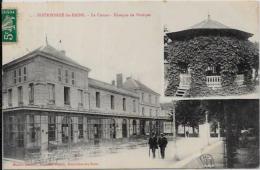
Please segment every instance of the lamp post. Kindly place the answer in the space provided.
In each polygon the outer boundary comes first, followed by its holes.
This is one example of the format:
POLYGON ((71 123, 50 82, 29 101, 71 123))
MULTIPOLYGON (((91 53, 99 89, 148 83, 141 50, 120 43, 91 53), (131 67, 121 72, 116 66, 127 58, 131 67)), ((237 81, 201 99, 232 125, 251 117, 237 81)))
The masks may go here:
POLYGON ((174 155, 173 159, 176 161, 179 161, 180 159, 178 156, 177 144, 177 140, 176 127, 175 113, 174 108, 174 106, 175 104, 173 100, 172 103, 173 106, 171 110, 171 114, 173 119, 172 120, 172 130, 173 134, 174 150, 174 155))
POLYGON ((206 111, 205 113, 205 117, 206 121, 205 119, 206 131, 207 145, 209 145, 210 129, 210 127, 208 121, 208 111, 206 111))
POLYGON ((220 122, 217 122, 218 134, 218 140, 220 140, 220 122))

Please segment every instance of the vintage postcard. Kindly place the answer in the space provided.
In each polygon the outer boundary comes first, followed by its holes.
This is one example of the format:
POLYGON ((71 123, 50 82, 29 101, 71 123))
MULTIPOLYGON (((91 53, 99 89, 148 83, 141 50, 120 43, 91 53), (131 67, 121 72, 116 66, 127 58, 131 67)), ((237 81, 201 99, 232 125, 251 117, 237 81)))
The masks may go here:
POLYGON ((41 1, 37 2, 27 1, 3 1, 1 10, 2 24, 2 142, 3 149, 2 158, 3 169, 171 169, 198 169, 259 168, 259 163, 259 2, 255 1, 208 1, 115 1, 111 2, 91 1, 41 1))

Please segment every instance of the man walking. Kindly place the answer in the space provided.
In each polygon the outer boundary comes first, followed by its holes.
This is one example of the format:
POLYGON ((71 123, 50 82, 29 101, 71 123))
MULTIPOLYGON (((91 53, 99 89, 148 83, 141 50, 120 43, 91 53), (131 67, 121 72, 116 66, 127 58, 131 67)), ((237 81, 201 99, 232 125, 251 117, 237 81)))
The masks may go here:
POLYGON ((155 134, 152 134, 152 137, 149 138, 149 143, 148 141, 149 147, 149 149, 151 149, 153 154, 153 158, 157 157, 156 156, 155 154, 157 148, 158 150, 158 147, 157 138, 155 134))
POLYGON ((159 137, 158 142, 160 148, 161 158, 164 159, 165 157, 165 149, 167 145, 168 142, 167 139, 163 133, 161 133, 161 137, 159 137))

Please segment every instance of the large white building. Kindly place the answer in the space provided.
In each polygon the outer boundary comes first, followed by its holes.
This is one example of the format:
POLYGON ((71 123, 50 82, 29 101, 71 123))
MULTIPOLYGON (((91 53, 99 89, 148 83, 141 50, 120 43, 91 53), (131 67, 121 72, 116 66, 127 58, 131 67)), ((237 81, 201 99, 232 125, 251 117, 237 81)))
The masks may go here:
POLYGON ((152 132, 159 133, 163 131, 163 122, 170 121, 167 115, 162 114, 160 108, 159 99, 160 95, 149 88, 140 82, 130 77, 124 81, 122 74, 117 74, 116 79, 111 84, 99 81, 88 77, 90 69, 83 66, 75 62, 65 55, 65 51, 60 51, 47 44, 13 61, 3 65, 2 97, 3 119, 4 155, 22 159, 27 152, 38 152, 55 148, 58 146, 70 144, 71 145, 82 142, 87 143, 97 140, 101 141, 110 139, 127 138, 135 136, 146 135, 152 132))

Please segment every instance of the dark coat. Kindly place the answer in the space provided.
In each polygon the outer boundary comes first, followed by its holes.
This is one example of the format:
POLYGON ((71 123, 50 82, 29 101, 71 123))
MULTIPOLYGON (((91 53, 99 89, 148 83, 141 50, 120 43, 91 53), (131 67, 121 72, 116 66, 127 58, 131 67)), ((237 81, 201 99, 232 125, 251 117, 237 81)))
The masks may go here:
POLYGON ((166 147, 168 142, 166 137, 162 136, 164 137, 160 137, 158 140, 158 143, 160 148, 165 148, 166 147))
POLYGON ((150 149, 154 148, 157 149, 158 147, 157 138, 156 137, 153 137, 149 138, 149 144, 148 142, 150 149))

